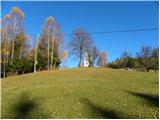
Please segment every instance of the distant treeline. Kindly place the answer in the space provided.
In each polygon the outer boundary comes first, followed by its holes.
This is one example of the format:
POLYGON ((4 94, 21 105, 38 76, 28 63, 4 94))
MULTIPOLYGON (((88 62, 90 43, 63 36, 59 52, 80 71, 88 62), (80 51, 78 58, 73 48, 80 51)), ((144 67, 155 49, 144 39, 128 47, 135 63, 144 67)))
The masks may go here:
POLYGON ((118 69, 123 68, 127 70, 130 69, 134 69, 142 71, 146 71, 149 72, 149 70, 159 70, 159 48, 157 47, 158 48, 153 48, 150 46, 142 46, 140 50, 136 55, 135 57, 132 57, 132 55, 126 51, 123 52, 121 57, 117 58, 116 60, 111 62, 111 63, 105 65, 109 67, 118 69))

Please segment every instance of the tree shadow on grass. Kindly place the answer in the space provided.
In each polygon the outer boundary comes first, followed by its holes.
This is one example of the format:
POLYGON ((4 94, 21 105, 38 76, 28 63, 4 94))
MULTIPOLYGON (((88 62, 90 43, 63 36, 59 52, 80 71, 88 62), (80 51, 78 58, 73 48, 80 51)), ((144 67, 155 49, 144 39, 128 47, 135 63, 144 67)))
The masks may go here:
POLYGON ((159 81, 154 81, 156 82, 152 82, 155 84, 159 85, 159 81))
POLYGON ((36 100, 36 99, 31 98, 31 97, 28 92, 23 92, 19 97, 16 102, 12 105, 12 109, 11 109, 13 113, 13 118, 18 119, 25 119, 40 118, 48 118, 48 115, 46 115, 42 113, 41 112, 39 109, 39 104, 36 100), (38 109, 38 113, 37 111, 38 109), (35 113, 36 111, 36 115, 35 113))
POLYGON ((82 103, 89 109, 93 118, 99 118, 112 119, 116 119, 121 118, 114 110, 110 110, 102 107, 91 102, 89 99, 85 98, 81 98, 80 101, 82 103))
POLYGON ((129 91, 125 91, 127 92, 142 99, 146 101, 148 104, 149 105, 154 105, 155 107, 159 107, 159 96, 157 95, 151 95, 142 93, 138 93, 129 91))

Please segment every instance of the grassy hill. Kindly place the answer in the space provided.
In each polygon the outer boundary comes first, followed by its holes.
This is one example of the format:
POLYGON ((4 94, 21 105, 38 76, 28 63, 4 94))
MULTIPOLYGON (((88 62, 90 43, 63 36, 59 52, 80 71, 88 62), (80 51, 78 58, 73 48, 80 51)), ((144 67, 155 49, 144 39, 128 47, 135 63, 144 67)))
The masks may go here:
POLYGON ((2 79, 2 113, 1 117, 4 118, 158 118, 159 111, 158 104, 158 71, 157 73, 153 71, 149 72, 142 72, 121 70, 98 68, 80 68, 76 69, 56 70, 33 73, 2 79))

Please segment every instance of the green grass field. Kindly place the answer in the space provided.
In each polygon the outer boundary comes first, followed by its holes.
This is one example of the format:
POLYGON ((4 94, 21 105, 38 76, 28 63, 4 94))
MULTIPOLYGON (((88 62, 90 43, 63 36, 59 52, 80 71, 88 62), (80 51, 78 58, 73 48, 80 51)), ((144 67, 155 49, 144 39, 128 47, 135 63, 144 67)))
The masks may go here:
POLYGON ((9 77, 5 79, 2 79, 2 112, 1 117, 4 118, 158 118, 159 116, 159 89, 158 72, 150 71, 152 72, 142 72, 121 70, 102 68, 82 68, 76 69, 71 69, 47 71, 27 74, 13 77, 9 77))

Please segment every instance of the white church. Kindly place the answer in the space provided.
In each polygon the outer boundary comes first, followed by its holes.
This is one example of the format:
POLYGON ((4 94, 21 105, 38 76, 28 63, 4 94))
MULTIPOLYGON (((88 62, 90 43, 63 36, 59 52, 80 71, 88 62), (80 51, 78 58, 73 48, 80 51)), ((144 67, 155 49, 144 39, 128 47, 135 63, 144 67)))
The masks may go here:
POLYGON ((84 67, 89 67, 89 56, 87 51, 85 52, 84 63, 84 67))

